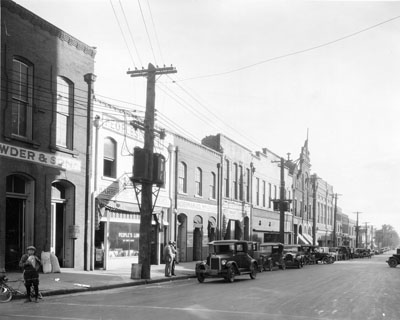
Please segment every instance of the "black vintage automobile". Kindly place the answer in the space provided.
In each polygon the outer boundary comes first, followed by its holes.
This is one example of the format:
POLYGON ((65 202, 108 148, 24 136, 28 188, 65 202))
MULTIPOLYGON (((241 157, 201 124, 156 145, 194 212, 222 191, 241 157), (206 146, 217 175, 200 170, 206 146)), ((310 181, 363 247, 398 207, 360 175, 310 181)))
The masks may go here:
POLYGON ((209 243, 209 254, 206 261, 197 262, 195 270, 197 278, 200 283, 203 283, 206 277, 215 277, 224 278, 229 282, 234 282, 235 276, 249 274, 251 279, 255 279, 258 269, 258 263, 253 257, 249 255, 248 250, 252 250, 251 245, 248 241, 232 240, 217 240, 209 243))
POLYGON ((397 265, 400 264, 400 248, 397 248, 396 253, 391 256, 386 262, 388 263, 389 267, 394 268, 396 268, 397 265))
POLYGON ((284 252, 284 259, 286 267, 296 267, 300 269, 304 266, 305 262, 304 252, 302 250, 301 245, 291 244, 285 244, 283 254, 284 252))
POLYGON ((318 246, 308 245, 301 245, 301 249, 300 249, 304 254, 304 264, 307 265, 316 264, 317 262, 317 257, 318 249, 317 251, 318 246))
POLYGON ((272 271, 275 266, 283 270, 287 269, 286 268, 286 262, 285 264, 283 249, 284 251, 284 244, 277 242, 268 242, 259 244, 259 250, 254 252, 254 258, 257 260, 260 272, 265 270, 272 271))

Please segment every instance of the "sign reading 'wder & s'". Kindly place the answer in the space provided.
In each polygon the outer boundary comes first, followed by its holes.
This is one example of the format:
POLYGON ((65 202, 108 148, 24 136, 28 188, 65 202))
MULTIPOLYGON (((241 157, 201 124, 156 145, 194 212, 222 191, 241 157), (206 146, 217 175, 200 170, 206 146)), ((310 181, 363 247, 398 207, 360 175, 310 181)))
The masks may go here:
POLYGON ((3 156, 16 159, 21 160, 37 163, 43 165, 54 167, 70 171, 81 172, 81 161, 72 158, 64 157, 59 155, 47 153, 39 152, 34 150, 8 145, 0 142, 0 156, 3 156))

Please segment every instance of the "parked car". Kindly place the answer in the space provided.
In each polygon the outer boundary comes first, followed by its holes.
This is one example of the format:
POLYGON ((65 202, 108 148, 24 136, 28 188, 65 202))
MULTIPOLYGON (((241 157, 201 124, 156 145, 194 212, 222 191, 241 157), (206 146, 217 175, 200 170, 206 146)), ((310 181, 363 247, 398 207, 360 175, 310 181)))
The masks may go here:
POLYGON ((286 268, 286 264, 284 258, 284 244, 277 242, 269 242, 265 243, 261 243, 259 246, 259 250, 254 252, 254 258, 257 260, 260 272, 265 270, 272 271, 275 266, 283 270, 287 269, 286 268))
POLYGON ((331 251, 330 253, 330 248, 328 247, 319 247, 315 248, 315 256, 317 265, 320 261, 323 264, 330 264, 334 262, 335 260, 335 258, 331 251))
POLYGON ((293 245, 285 244, 284 247, 284 259, 286 267, 296 267, 300 269, 304 266, 304 260, 305 262, 304 256, 304 252, 301 251, 301 245, 291 244, 293 245))
POLYGON ((308 245, 301 245, 301 250, 304 254, 304 263, 305 265, 316 264, 317 262, 316 255, 317 249, 318 251, 318 246, 308 245))
POLYGON ((391 256, 386 262, 388 263, 389 267, 394 268, 400 263, 400 248, 397 248, 396 251, 396 253, 391 256))
POLYGON ((248 252, 250 245, 248 241, 232 240, 217 240, 209 243, 209 254, 206 260, 196 263, 196 275, 199 282, 203 283, 206 277, 211 277, 224 278, 229 282, 234 282, 235 276, 244 275, 249 274, 251 279, 255 279, 258 271, 258 263, 248 252))

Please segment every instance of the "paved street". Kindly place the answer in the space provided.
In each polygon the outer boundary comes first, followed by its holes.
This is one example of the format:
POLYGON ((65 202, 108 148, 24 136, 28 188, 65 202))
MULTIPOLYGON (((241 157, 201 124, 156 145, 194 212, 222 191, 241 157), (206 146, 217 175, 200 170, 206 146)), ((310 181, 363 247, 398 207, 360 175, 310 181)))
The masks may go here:
POLYGON ((249 276, 237 277, 234 283, 230 284, 218 279, 208 279, 202 284, 193 279, 102 291, 60 296, 47 297, 38 304, 16 301, 1 305, 1 319, 159 319, 277 319, 281 320, 302 319, 386 319, 395 320, 400 319, 400 309, 398 308, 400 280, 400 268, 390 269, 385 262, 390 254, 386 254, 367 259, 361 259, 337 262, 333 264, 308 266, 300 270, 296 269, 279 270, 258 274, 257 280, 250 280, 249 276))

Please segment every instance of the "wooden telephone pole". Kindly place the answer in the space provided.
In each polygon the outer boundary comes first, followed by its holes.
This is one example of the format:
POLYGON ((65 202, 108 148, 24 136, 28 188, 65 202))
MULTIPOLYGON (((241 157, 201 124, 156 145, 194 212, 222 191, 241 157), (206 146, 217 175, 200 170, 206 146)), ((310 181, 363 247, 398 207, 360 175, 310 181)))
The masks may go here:
POLYGON ((154 130, 155 104, 155 79, 156 75, 175 73, 177 72, 175 68, 171 67, 156 68, 149 62, 148 69, 136 70, 126 72, 133 77, 138 77, 147 76, 147 85, 146 108, 144 123, 144 148, 148 153, 148 168, 150 177, 149 181, 143 181, 142 185, 140 215, 139 255, 139 262, 142 266, 141 275, 141 279, 150 279, 151 272, 151 246, 153 199, 153 184, 152 180, 153 166, 154 130))

